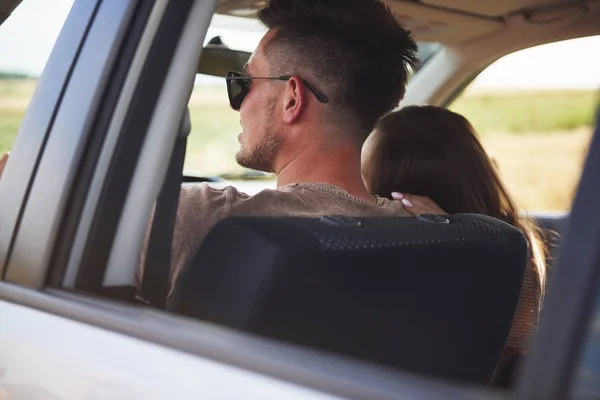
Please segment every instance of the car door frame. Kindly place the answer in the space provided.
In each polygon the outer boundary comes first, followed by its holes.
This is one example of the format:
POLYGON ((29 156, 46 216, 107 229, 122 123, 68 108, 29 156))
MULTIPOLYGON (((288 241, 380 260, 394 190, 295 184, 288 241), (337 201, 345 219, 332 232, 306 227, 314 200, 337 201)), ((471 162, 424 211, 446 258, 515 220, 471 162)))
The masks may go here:
POLYGON ((43 72, 40 78, 12 148, 11 155, 0 180, 0 277, 5 277, 12 247, 29 194, 54 121, 64 96, 68 84, 90 27, 95 17, 100 0, 85 2, 76 2, 71 9, 43 72))

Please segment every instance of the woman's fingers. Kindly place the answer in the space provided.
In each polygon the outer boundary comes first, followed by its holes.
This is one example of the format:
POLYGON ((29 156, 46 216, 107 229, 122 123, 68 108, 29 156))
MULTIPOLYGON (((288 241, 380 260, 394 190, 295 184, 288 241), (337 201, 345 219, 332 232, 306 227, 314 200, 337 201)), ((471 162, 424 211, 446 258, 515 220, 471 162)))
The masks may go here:
POLYGON ((422 214, 447 214, 444 210, 439 207, 434 201, 427 197, 395 192, 392 193, 392 198, 396 200, 400 200, 406 210, 410 213, 415 216, 422 214))
POLYGON ((392 192, 391 195, 393 199, 397 200, 401 200, 403 198, 403 194, 398 192, 392 192))
POLYGON ((0 157, 0 177, 1 177, 8 159, 10 152, 6 153, 0 157))

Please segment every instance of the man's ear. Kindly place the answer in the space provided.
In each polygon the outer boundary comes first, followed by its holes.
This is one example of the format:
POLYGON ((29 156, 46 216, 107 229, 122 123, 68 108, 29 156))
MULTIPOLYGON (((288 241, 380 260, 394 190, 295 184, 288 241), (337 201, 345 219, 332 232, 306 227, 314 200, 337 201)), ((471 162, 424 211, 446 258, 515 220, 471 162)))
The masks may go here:
POLYGON ((292 76, 287 82, 284 97, 284 102, 283 119, 285 124, 291 124, 297 121, 301 116, 306 105, 305 100, 305 91, 304 84, 301 79, 296 76, 292 76))

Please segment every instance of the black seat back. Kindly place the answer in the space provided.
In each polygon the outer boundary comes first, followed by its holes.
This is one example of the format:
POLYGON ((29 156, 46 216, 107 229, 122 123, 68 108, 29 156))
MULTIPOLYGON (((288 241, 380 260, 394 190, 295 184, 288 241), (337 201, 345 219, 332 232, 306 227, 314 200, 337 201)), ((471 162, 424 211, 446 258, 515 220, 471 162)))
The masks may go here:
POLYGON ((236 217, 220 221, 208 235, 177 287, 172 306, 172 311, 261 335, 435 376, 486 383, 491 379, 507 338, 516 307, 526 267, 527 244, 521 232, 506 223, 484 216, 463 214, 451 216, 423 216, 416 218, 282 218, 236 217))

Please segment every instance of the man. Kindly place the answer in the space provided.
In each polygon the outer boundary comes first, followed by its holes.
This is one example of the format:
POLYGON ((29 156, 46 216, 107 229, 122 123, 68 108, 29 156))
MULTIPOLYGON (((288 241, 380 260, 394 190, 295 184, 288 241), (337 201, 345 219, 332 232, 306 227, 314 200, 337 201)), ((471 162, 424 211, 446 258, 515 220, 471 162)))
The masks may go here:
MULTIPOLYGON (((277 177, 277 190, 264 190, 253 197, 240 193, 232 187, 217 191, 205 185, 184 187, 181 192, 173 240, 170 291, 210 229, 220 219, 234 215, 296 216, 314 217, 324 215, 365 216, 408 216, 401 202, 371 196, 363 183, 361 175, 361 147, 378 119, 398 105, 404 94, 410 68, 416 64, 416 45, 408 32, 402 28, 388 8, 378 0, 272 0, 257 16, 269 29, 247 64, 245 77, 235 73, 228 77, 228 87, 232 108, 239 110, 242 130, 237 161, 244 167, 275 173, 277 177)), ((138 288, 141 281, 148 238, 147 234, 136 278, 138 288)))
MULTIPOLYGON (((249 60, 245 74, 231 73, 227 79, 231 107, 240 111, 242 132, 239 136, 240 149, 236 156, 237 162, 244 167, 275 173, 277 177, 277 190, 264 190, 250 197, 231 187, 221 190, 211 189, 207 184, 182 188, 174 235, 170 291, 209 230, 220 219, 234 215, 299 216, 341 215, 348 216, 408 216, 401 202, 370 196, 361 177, 361 147, 378 119, 398 105, 405 92, 409 68, 416 64, 416 45, 407 31, 402 28, 388 8, 378 0, 272 0, 257 16, 269 29, 249 60)), ((136 279, 141 283, 142 271, 140 266, 136 279)), ((144 250, 139 265, 146 263, 144 250)))

